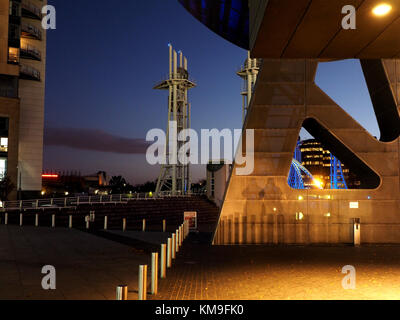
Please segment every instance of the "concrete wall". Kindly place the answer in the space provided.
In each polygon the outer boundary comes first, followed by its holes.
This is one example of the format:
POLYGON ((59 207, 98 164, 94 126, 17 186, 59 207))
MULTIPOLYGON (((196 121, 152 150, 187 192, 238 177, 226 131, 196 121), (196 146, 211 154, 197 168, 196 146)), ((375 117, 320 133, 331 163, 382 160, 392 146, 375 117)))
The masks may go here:
MULTIPOLYGON (((314 82, 317 65, 317 61, 303 60, 265 60, 260 73, 245 125, 245 129, 255 129, 255 170, 251 176, 237 176, 235 170, 235 166, 227 190, 218 227, 214 239, 214 244, 278 244, 351 243, 353 234, 352 218, 361 218, 361 242, 366 243, 400 243, 400 138, 390 143, 383 143, 377 140, 321 90, 314 82), (336 138, 381 178, 381 184, 376 190, 292 190, 287 182, 290 167, 298 137, 304 121, 308 118, 313 118, 330 131, 336 138), (350 208, 351 202, 358 202, 359 209, 350 208)), ((396 73, 397 77, 392 78, 393 93, 399 93, 400 75, 399 61, 394 66, 391 62, 386 64, 387 74, 396 73)))
MULTIPOLYGON (((21 63, 31 66, 40 71, 41 75, 41 81, 24 80, 20 80, 19 92, 21 101, 20 123, 19 164, 20 186, 23 192, 40 192, 42 187, 42 178, 41 178, 43 163, 43 139, 44 117, 45 88, 46 44, 46 30, 42 29, 41 25, 41 21, 37 20, 23 18, 23 20, 41 29, 43 35, 41 41, 24 39, 23 40, 41 51, 42 61, 37 61, 25 59, 21 59, 21 63)), ((41 8, 46 5, 47 1, 32 0, 31 3, 41 8)))
POLYGON ((251 50, 254 46, 257 39, 258 33, 264 18, 265 11, 269 0, 249 0, 250 22, 250 48, 251 50))

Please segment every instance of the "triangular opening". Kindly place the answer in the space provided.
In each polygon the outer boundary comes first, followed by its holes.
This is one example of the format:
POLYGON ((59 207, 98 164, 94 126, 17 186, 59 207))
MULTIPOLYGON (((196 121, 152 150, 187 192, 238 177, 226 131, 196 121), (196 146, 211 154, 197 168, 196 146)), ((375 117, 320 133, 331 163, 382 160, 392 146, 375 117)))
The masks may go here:
POLYGON ((288 179, 288 185, 294 189, 327 189, 340 190, 363 189, 375 189, 379 187, 380 183, 380 177, 342 143, 317 121, 313 118, 309 118, 304 121, 302 130, 295 150, 291 167, 288 179))

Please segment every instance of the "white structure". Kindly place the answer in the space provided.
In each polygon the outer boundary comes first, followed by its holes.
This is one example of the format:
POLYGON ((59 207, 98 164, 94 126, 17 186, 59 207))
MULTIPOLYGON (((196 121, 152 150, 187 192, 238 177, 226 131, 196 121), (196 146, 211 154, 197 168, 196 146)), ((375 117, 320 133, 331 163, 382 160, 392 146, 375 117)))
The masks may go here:
POLYGON ((188 141, 178 141, 178 136, 181 131, 190 128, 191 124, 191 106, 188 102, 188 90, 193 88, 197 85, 189 79, 188 67, 188 63, 182 52, 179 52, 179 66, 178 63, 178 53, 173 49, 172 45, 169 45, 169 72, 168 79, 160 83, 153 89, 162 90, 169 90, 168 105, 168 121, 165 154, 167 160, 167 164, 162 166, 156 189, 156 196, 162 193, 172 195, 185 194, 190 193, 191 183, 189 165, 175 164, 169 164, 171 158, 178 158, 178 152, 188 141), (177 128, 170 128, 170 121, 176 122, 177 128))
POLYGON ((244 123, 249 105, 251 100, 258 74, 260 70, 261 63, 261 59, 251 59, 249 51, 248 53, 248 57, 245 62, 241 69, 236 74, 241 77, 244 81, 244 85, 241 93, 242 97, 242 107, 243 123, 244 123))
POLYGON ((225 164, 225 160, 221 160, 219 164, 213 164, 211 160, 207 167, 207 195, 208 199, 212 201, 220 208, 221 208, 224 198, 226 186, 230 175, 230 171, 232 167, 232 165, 225 164))

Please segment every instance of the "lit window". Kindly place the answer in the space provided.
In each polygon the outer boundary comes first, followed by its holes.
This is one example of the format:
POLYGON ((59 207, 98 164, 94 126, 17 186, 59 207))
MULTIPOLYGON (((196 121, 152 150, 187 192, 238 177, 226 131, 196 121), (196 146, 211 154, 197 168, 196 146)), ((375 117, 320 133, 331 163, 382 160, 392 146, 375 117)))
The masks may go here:
POLYGON ((19 62, 19 49, 17 48, 9 47, 8 59, 8 63, 14 64, 18 64, 19 62))
POLYGON ((1 139, 0 137, 0 151, 3 152, 8 152, 8 138, 6 138, 2 137, 1 139))

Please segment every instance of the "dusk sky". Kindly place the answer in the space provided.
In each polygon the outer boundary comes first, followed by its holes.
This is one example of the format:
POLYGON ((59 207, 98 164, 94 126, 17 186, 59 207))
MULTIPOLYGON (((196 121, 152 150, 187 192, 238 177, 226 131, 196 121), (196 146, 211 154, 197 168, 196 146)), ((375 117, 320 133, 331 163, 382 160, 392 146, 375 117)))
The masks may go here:
MULTIPOLYGON (((101 1, 83 0, 79 1, 51 0, 57 11, 57 29, 48 31, 46 106, 46 133, 44 159, 44 170, 73 170, 88 174, 104 170, 110 175, 123 175, 130 183, 135 184, 157 179, 158 168, 147 165, 144 152, 146 147, 143 141, 148 131, 154 128, 166 129, 167 117, 167 92, 152 90, 153 86, 168 74, 168 43, 172 43, 177 50, 182 50, 189 60, 189 72, 199 86, 189 92, 192 105, 192 125, 195 130, 218 128, 241 129, 241 80, 235 73, 246 57, 246 52, 216 35, 195 19, 175 0, 127 0, 101 1)), ((321 64, 316 82, 338 103, 375 136, 379 137, 379 131, 359 62, 354 60, 321 64)), ((204 166, 193 168, 194 181, 206 176, 204 166)))

